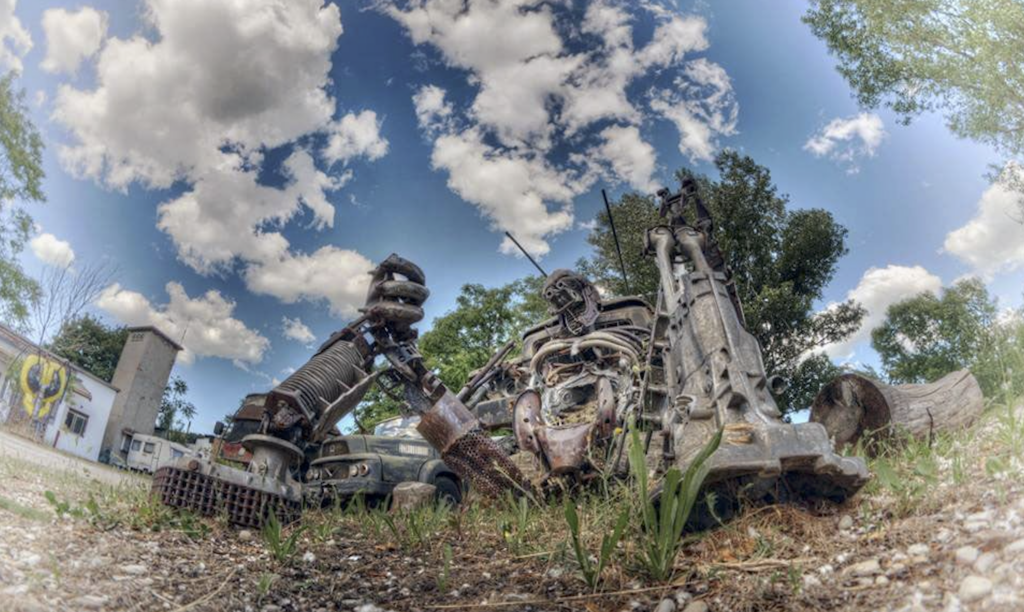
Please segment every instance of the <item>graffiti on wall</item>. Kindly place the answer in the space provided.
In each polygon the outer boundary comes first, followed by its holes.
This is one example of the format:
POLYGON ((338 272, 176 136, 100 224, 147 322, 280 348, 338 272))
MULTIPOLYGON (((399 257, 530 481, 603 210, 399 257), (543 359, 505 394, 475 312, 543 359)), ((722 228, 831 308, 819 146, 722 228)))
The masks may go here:
POLYGON ((42 420, 48 416, 52 408, 62 397, 68 381, 68 373, 66 368, 59 363, 40 355, 36 354, 25 358, 20 369, 19 380, 21 395, 21 404, 27 415, 32 418, 42 420))

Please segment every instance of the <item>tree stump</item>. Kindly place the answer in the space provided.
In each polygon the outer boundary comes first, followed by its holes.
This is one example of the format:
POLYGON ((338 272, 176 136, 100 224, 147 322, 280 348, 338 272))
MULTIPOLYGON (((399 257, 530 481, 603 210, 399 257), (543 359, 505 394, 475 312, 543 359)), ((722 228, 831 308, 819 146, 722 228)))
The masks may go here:
POLYGON ((950 374, 930 384, 909 384, 892 386, 857 374, 846 374, 837 378, 819 392, 812 405, 810 421, 822 424, 833 439, 838 449, 864 440, 867 452, 872 455, 877 451, 878 443, 898 432, 904 432, 918 438, 928 437, 938 432, 961 429, 970 426, 983 411, 983 395, 975 377, 965 369, 950 374))

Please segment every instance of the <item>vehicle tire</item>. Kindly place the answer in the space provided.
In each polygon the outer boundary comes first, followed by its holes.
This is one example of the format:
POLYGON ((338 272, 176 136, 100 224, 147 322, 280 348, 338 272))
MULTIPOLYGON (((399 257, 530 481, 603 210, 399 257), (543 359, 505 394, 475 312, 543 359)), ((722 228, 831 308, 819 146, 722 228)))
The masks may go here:
POLYGON ((450 506, 456 506, 461 502, 462 492, 457 482, 450 477, 446 476, 439 476, 435 478, 433 483, 436 488, 436 500, 447 504, 450 506))

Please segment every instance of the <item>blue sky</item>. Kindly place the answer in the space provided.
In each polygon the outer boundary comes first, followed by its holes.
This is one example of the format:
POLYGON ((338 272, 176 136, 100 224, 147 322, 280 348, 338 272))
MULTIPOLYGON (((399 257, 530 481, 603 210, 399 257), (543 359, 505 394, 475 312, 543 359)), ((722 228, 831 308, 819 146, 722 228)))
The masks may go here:
MULTIPOLYGON (((30 206, 40 232, 22 259, 32 273, 48 261, 81 265, 106 260, 116 263, 118 276, 93 309, 110 322, 161 325, 190 349, 174 370, 188 381, 199 416, 193 428, 208 430, 248 392, 265 389, 307 358, 311 346, 341 326, 361 301, 366 269, 394 251, 421 264, 432 292, 425 325, 451 308, 462 283, 504 284, 531 271, 501 240, 509 228, 551 268, 570 267, 588 251, 585 228, 601 205, 600 188, 613 195, 666 183, 680 165, 713 173, 709 158, 720 147, 738 148, 771 169, 775 182, 796 207, 826 207, 849 229, 849 251, 821 304, 855 296, 878 318, 892 301, 978 273, 1007 307, 1020 305, 1024 283, 1024 227, 1005 220, 1015 200, 984 177, 1002 159, 991 149, 952 137, 939 116, 924 116, 903 127, 889 111, 858 109, 822 43, 800 21, 804 3, 652 3, 470 2, 453 14, 438 0, 391 3, 258 0, 247 4, 205 0, 92 1, 86 4, 0 0, 1 61, 20 70, 35 121, 46 140, 47 204, 30 206)), ((830 351, 837 359, 873 361, 863 333, 830 351)))

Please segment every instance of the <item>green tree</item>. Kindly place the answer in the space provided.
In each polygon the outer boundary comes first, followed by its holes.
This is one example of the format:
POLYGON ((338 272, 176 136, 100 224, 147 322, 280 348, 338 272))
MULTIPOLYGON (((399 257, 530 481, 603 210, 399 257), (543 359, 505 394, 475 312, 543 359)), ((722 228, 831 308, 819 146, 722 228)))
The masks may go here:
POLYGON ((107 382, 111 382, 121 353, 128 336, 127 326, 113 327, 107 326, 93 316, 87 314, 65 323, 52 340, 49 347, 51 351, 107 382))
MULTIPOLYGON (((803 360, 826 345, 849 337, 859 326, 865 312, 854 302, 845 302, 818 313, 813 306, 835 274, 839 259, 846 254, 846 230, 824 209, 787 210, 788 197, 778 193, 768 169, 733 151, 723 151, 716 156, 717 181, 705 176, 697 177, 703 198, 715 221, 715 235, 733 274, 749 330, 761 344, 768 373, 789 377, 791 387, 780 399, 780 408, 785 412, 807 407, 815 392, 837 372, 819 357, 801 367, 803 360)), ((643 253, 645 230, 662 222, 653 198, 630 193, 611 206, 632 291, 654 303, 659 283, 654 258, 643 253)), ((587 241, 594 247, 594 255, 578 263, 579 270, 614 295, 626 294, 607 213, 601 212, 587 241)), ((680 177, 690 174, 688 170, 680 170, 680 177)))
POLYGON ((1021 69, 1021 56, 1024 45, 1024 4, 1018 0, 813 0, 803 20, 839 60, 838 71, 849 82, 859 103, 867 107, 888 106, 909 122, 915 115, 931 110, 943 112, 949 127, 956 135, 990 144, 1011 155, 1024 154, 1024 73, 1021 69))
POLYGON ((0 320, 19 329, 25 328, 30 306, 39 296, 39 285, 24 273, 18 258, 33 228, 32 218, 23 208, 24 202, 40 202, 45 199, 41 186, 44 175, 42 168, 43 143, 40 134, 29 118, 24 93, 15 89, 14 82, 15 75, 13 71, 0 79, 0 320))
POLYGON ((931 382, 955 370, 969 367, 978 379, 984 393, 990 397, 999 392, 1005 377, 1000 349, 1008 348, 998 342, 997 305, 979 278, 963 280, 944 290, 941 296, 926 292, 889 306, 884 323, 872 331, 872 346, 879 354, 885 376, 893 383, 920 383, 931 382))
POLYGON ((174 441, 185 441, 188 436, 186 432, 189 428, 197 412, 195 406, 186 399, 188 388, 187 382, 179 376, 174 376, 165 387, 157 417, 156 427, 164 431, 167 438, 174 441))
MULTIPOLYGON (((511 340, 518 339, 526 329, 547 317, 547 307, 540 295, 542 277, 532 276, 499 287, 489 288, 479 284, 464 284, 453 310, 434 320, 430 330, 422 334, 418 346, 427 364, 453 392, 457 392, 467 381, 471 372, 483 366, 497 350, 511 340)), ((376 385, 356 409, 354 417, 358 427, 368 431, 381 421, 399 414, 403 402, 390 396, 376 385)))

